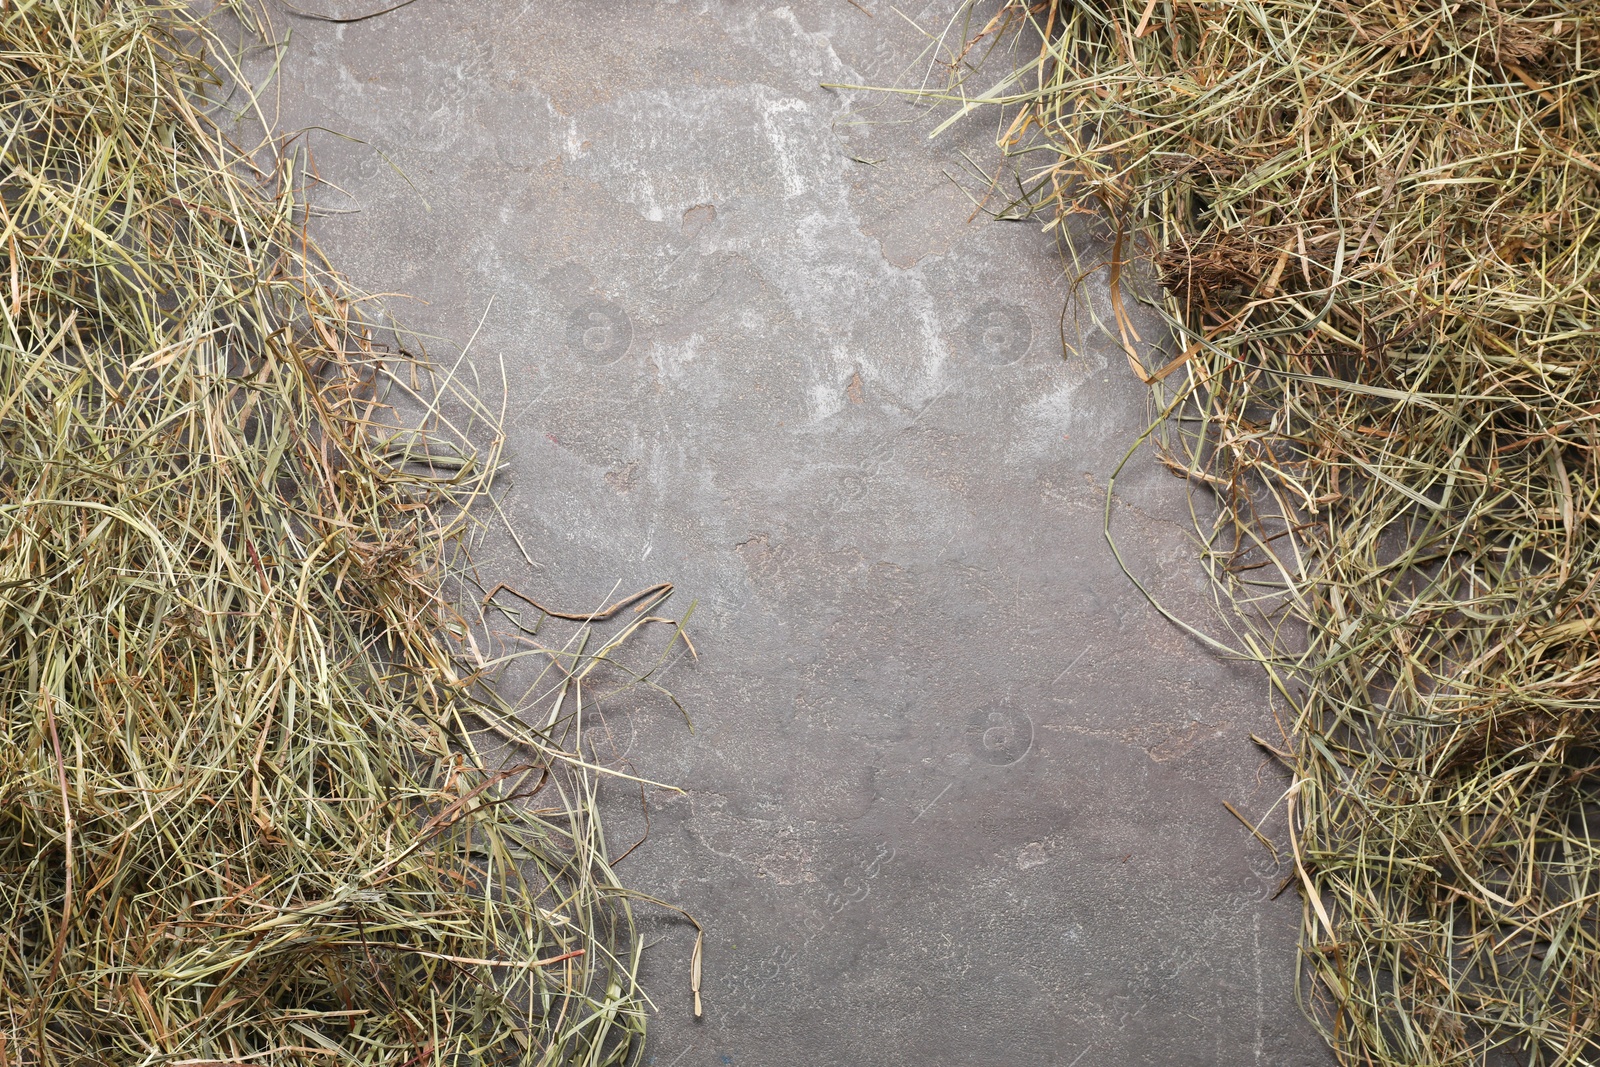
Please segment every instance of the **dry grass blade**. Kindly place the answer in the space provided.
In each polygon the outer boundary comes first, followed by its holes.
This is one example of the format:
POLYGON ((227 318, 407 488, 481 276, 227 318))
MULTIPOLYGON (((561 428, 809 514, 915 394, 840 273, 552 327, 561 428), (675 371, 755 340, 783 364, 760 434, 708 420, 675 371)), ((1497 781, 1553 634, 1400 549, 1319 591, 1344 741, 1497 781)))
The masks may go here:
POLYGON ((27 0, 0 6, 0 786, 0 1064, 296 1064, 633 1063, 645 1008, 635 980, 640 948, 594 817, 595 758, 575 728, 584 704, 572 681, 616 650, 569 658, 552 712, 530 727, 484 683, 492 673, 448 595, 469 505, 487 493, 499 445, 469 446, 494 420, 452 377, 377 343, 361 297, 330 269, 306 238, 291 166, 275 153, 235 149, 205 98, 225 84, 201 58, 228 63, 207 19, 187 5, 127 0, 27 0), (491 763, 475 742, 488 728, 517 737, 515 763, 491 763), (427 420, 409 429, 384 397, 422 396, 427 420))
POLYGON ((1600 1054, 1600 612, 1600 294, 1600 6, 1592 0, 1489 0, 1408 5, 1376 0, 1116 0, 1096 4, 1052 0, 1004 9, 1039 48, 996 103, 1016 109, 1005 144, 1029 170, 1021 207, 1059 220, 1092 212, 1114 228, 1113 278, 1141 261, 1153 268, 1176 349, 1154 360, 1121 334, 1165 416, 1154 435, 1165 462, 1211 500, 1215 521, 1200 524, 1203 551, 1237 628, 1230 644, 1269 668, 1293 714, 1292 847, 1307 900, 1302 948, 1306 1005, 1346 1064, 1479 1064, 1494 1051, 1537 1065, 1593 1063, 1600 1054))

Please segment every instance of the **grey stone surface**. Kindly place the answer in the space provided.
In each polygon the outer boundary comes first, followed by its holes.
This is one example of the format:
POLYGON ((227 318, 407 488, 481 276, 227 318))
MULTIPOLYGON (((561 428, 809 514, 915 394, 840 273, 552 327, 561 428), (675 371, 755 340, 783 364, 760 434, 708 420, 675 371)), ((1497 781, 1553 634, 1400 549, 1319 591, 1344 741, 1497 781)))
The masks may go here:
MULTIPOLYGON (((1220 806, 1262 814, 1285 786, 1246 738, 1271 726, 1263 680, 1206 652, 1156 615, 1116 567, 1100 534, 1107 476, 1148 420, 1144 393, 1088 312, 1109 316, 1103 271, 1086 282, 1069 309, 1062 253, 1036 226, 975 219, 968 156, 992 161, 992 116, 977 115, 930 143, 936 117, 894 98, 820 88, 819 82, 916 85, 931 58, 916 26, 939 30, 954 4, 897 11, 883 1, 550 4, 421 0, 395 13, 346 27, 293 19, 274 102, 281 127, 338 130, 307 135, 328 190, 317 235, 358 285, 415 296, 391 303, 409 325, 460 347, 475 330, 471 361, 491 389, 509 375, 506 512, 538 567, 524 564, 503 532, 491 535, 483 568, 547 599, 592 610, 613 592, 672 579, 680 611, 693 599, 698 664, 676 659, 664 678, 695 719, 692 735, 669 704, 631 694, 600 702, 610 739, 638 773, 685 788, 650 792, 651 838, 621 865, 635 886, 689 907, 707 926, 704 1021, 691 1019, 685 981, 690 933, 670 916, 642 909, 656 1014, 646 1061, 661 1067, 805 1064, 1324 1064, 1331 1061, 1292 1001, 1296 895, 1270 899, 1285 872, 1220 806)), ((1142 452, 1119 482, 1112 512, 1134 567, 1187 613, 1206 617, 1183 488, 1142 452)), ((637 796, 614 790, 611 830, 619 851, 642 827, 637 796)), ((1085 228, 1079 251, 1092 261, 1098 235, 1085 228)))

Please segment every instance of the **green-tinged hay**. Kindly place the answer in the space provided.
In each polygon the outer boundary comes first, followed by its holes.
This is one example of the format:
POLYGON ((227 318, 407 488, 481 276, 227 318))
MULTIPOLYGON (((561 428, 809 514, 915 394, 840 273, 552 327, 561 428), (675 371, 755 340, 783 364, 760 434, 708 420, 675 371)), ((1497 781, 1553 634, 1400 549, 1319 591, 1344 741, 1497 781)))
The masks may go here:
POLYGON ((1305 1004, 1345 1064, 1480 1064, 1495 1049, 1534 1065, 1595 1063, 1600 1047, 1600 599, 1600 3, 1533 0, 1393 3, 1388 0, 1116 0, 1009 4, 975 39, 1023 24, 1036 51, 986 94, 938 94, 970 107, 1000 104, 1014 117, 1002 140, 1026 173, 1020 206, 1059 220, 1090 213, 1111 224, 1114 335, 1157 397, 1160 458, 1212 501, 1198 532, 1235 638, 1211 643, 1263 663, 1288 709, 1293 771, 1288 830, 1305 908, 1302 944, 1305 1004), (1157 277, 1173 348, 1159 357, 1140 345, 1118 284, 1135 268, 1157 277))
POLYGON ((204 96, 242 79, 215 76, 202 57, 228 63, 208 20, 186 4, 113 0, 41 0, 0 6, 0 808, 0 1065, 631 1063, 638 1052, 645 1005, 635 981, 640 947, 593 812, 596 786, 577 726, 583 676, 616 645, 585 656, 545 653, 550 704, 530 727, 483 683, 493 670, 445 594, 469 505, 486 494, 497 456, 489 414, 448 375, 378 343, 362 298, 329 268, 306 237, 293 166, 266 141, 257 153, 235 149, 204 96), (492 761, 474 743, 487 729, 516 742, 510 762, 492 761), (408 428, 383 397, 401 398, 422 420, 408 428))

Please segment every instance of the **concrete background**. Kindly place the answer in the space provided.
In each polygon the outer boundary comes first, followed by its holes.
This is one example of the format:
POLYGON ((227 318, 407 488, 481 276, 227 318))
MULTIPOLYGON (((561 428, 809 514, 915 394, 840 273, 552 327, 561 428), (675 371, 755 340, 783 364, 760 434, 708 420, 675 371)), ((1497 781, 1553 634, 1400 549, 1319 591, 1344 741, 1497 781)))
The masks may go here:
MULTIPOLYGON (((954 3, 896 10, 882 0, 760 3, 424 1, 347 27, 277 16, 288 44, 273 101, 280 127, 337 130, 307 136, 328 189, 315 233, 357 285, 415 297, 390 303, 406 324, 459 348, 482 320, 472 360, 492 389, 509 373, 506 512, 537 566, 529 568, 501 531, 485 546, 484 572, 579 611, 664 578, 678 584, 677 610, 694 600, 698 665, 676 660, 664 678, 695 720, 692 735, 669 703, 632 693, 600 700, 611 745, 637 772, 687 789, 650 794, 651 839, 621 865, 633 885, 689 907, 707 926, 704 1021, 691 1019, 685 978, 691 937, 682 923, 643 910, 656 1015, 646 1061, 654 1065, 927 1064, 1330 1064, 1292 999, 1297 895, 1270 899, 1286 872, 1220 805, 1262 815, 1286 784, 1246 739, 1272 729, 1263 680, 1213 657, 1158 617, 1116 567, 1100 534, 1107 476, 1149 418, 1144 393, 1090 314, 1109 318, 1103 272, 1070 299, 1061 249, 1035 225, 973 219, 971 159, 993 164, 993 116, 979 115, 930 143, 940 112, 819 83, 917 85, 954 3)), ((1134 566, 1188 614, 1206 618, 1184 490, 1142 452, 1118 484, 1113 514, 1134 566)), ((619 852, 642 828, 637 796, 614 792, 611 837, 619 852)), ((1087 263, 1104 252, 1088 227, 1074 237, 1087 263)))

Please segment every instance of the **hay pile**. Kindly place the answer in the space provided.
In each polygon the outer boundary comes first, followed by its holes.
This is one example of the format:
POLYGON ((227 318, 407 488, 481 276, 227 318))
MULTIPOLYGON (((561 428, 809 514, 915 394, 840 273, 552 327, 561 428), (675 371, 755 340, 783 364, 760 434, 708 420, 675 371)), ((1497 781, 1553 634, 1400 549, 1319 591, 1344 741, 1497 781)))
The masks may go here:
POLYGON ((1009 5, 969 46, 1026 23, 1043 49, 987 93, 950 99, 1015 108, 1005 140, 1030 174, 1021 206, 1062 221, 1084 211, 1110 219, 1116 235, 1112 284, 1141 266, 1157 277, 1176 348, 1153 358, 1119 305, 1117 330, 1163 415, 1155 435, 1166 463, 1211 499, 1215 522, 1201 525, 1204 554, 1237 628, 1227 644, 1269 669, 1288 710, 1289 839, 1306 904, 1302 943, 1305 1005, 1345 1064, 1480 1064, 1493 1048, 1535 1065, 1595 1063, 1600 1055, 1600 527, 1600 10, 1595 0, 1224 0, 1052 1, 1009 5))
POLYGON ((0 803, 0 1065, 626 1063, 637 1054, 644 1015, 628 901, 608 865, 572 691, 598 657, 548 655, 550 705, 531 728, 484 684, 493 669, 446 595, 470 504, 486 494, 498 446, 469 447, 491 421, 477 401, 421 360, 377 344, 370 311, 306 239, 294 165, 269 142, 249 153, 233 146, 203 96, 239 78, 216 76, 201 57, 227 65, 209 20, 186 4, 114 0, 25 0, 0 7, 0 803), (477 742, 488 729, 517 742, 513 764, 490 763, 477 742), (407 428, 386 396, 420 416, 407 428))

